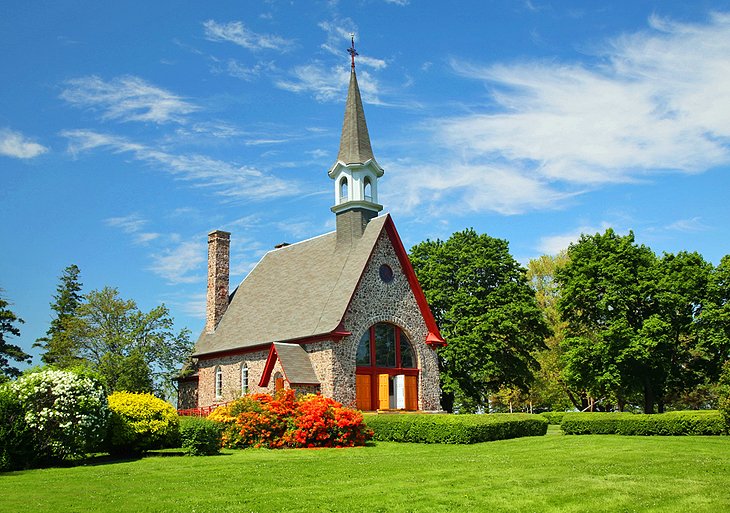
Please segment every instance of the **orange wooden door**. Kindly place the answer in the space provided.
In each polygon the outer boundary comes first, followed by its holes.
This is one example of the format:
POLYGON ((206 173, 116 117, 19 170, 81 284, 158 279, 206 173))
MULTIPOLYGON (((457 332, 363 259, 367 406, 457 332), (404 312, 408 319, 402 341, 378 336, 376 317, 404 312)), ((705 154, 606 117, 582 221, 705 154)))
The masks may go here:
POLYGON ((356 375, 356 407, 361 410, 366 411, 373 409, 371 405, 371 375, 356 375))
POLYGON ((389 374, 381 374, 377 377, 379 378, 378 395, 378 408, 382 410, 390 409, 389 384, 389 374))
POLYGON ((284 379, 282 378, 276 378, 275 383, 275 391, 278 392, 284 389, 284 379))
POLYGON ((410 411, 414 411, 418 410, 418 376, 405 375, 405 409, 410 411))

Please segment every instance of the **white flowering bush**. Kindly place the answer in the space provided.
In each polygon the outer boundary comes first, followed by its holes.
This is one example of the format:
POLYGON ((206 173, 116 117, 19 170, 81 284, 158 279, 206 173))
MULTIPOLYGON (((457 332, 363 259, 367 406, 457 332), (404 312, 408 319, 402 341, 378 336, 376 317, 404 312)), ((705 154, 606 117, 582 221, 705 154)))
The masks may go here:
POLYGON ((34 434, 34 443, 41 459, 58 460, 82 455, 98 449, 104 440, 106 434, 109 411, 106 395, 102 386, 96 379, 71 372, 54 370, 45 370, 23 376, 9 386, 16 395, 24 411, 25 421, 34 434))

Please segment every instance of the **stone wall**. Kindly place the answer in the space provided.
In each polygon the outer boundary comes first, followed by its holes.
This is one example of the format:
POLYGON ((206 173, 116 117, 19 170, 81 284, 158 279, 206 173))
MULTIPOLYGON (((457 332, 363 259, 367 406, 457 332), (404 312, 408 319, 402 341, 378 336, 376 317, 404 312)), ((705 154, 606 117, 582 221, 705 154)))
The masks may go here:
POLYGON ((198 383, 197 378, 190 378, 178 381, 178 409, 186 409, 198 407, 198 383))
POLYGON ((425 343, 428 331, 414 295, 388 236, 384 230, 375 249, 343 320, 344 328, 353 334, 333 345, 335 356, 333 363, 334 380, 332 384, 333 390, 331 397, 345 405, 354 405, 356 400, 355 383, 355 360, 358 344, 364 332, 372 325, 379 322, 388 322, 399 326, 406 334, 410 340, 417 357, 419 371, 418 394, 418 410, 429 411, 440 411, 440 396, 438 363, 435 351, 425 343), (388 264, 393 271, 393 280, 387 284, 380 278, 379 269, 382 264, 388 264))
MULTIPOLYGON (((229 402, 242 396, 241 371, 241 364, 246 363, 248 370, 248 387, 249 393, 273 393, 274 387, 273 380, 269 383, 269 387, 264 388, 258 386, 268 355, 268 349, 254 352, 216 358, 202 359, 198 360, 198 402, 201 407, 229 402), (223 375, 222 393, 220 398, 215 398, 215 370, 220 365, 223 375)), ((275 366, 273 374, 281 369, 277 361, 278 370, 275 366)))

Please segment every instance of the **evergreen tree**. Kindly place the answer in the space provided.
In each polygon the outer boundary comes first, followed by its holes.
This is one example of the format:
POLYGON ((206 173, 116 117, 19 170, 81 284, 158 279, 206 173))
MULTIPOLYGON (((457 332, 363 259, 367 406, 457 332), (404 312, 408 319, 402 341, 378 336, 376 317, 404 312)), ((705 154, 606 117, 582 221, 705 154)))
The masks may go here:
POLYGON ((79 364, 76 348, 68 333, 70 320, 75 316, 76 310, 81 303, 83 298, 80 293, 82 286, 79 280, 80 269, 75 265, 70 265, 63 270, 55 297, 54 302, 50 305, 55 314, 46 333, 46 336, 36 340, 33 347, 41 347, 45 352, 40 356, 43 363, 61 368, 69 368, 79 364))
POLYGON ((9 303, 0 296, 0 382, 7 380, 7 378, 14 378, 20 376, 20 371, 15 367, 10 364, 10 360, 23 363, 30 363, 32 359, 30 355, 26 353, 18 346, 8 342, 8 336, 20 336, 20 328, 16 325, 24 323, 22 319, 16 316, 9 308, 9 303))

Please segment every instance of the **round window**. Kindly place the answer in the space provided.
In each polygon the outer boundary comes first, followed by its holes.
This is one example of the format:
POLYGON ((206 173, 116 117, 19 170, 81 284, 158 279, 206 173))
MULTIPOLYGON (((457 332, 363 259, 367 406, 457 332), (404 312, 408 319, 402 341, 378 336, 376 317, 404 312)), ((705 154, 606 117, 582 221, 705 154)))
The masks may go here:
POLYGON ((394 276, 392 268, 386 264, 382 264, 379 269, 379 275, 382 281, 386 283, 389 283, 393 281, 394 276))

